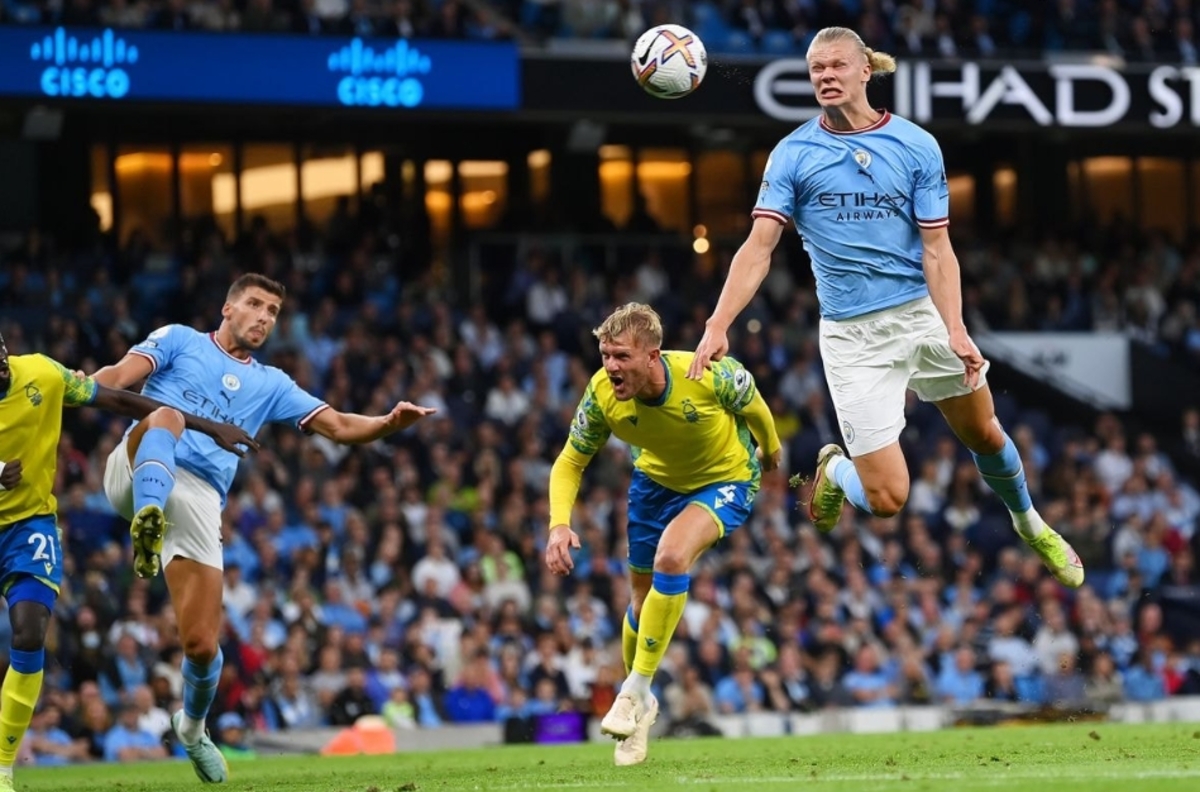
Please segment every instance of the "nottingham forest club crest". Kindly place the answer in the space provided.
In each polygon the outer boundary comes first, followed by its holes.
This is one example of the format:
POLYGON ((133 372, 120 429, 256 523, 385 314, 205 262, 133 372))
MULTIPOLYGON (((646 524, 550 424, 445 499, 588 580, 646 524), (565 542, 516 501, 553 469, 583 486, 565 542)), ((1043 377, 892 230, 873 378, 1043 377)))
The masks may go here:
POLYGON ((689 399, 685 399, 682 403, 681 408, 685 420, 689 423, 695 423, 700 420, 700 416, 699 412, 689 399))

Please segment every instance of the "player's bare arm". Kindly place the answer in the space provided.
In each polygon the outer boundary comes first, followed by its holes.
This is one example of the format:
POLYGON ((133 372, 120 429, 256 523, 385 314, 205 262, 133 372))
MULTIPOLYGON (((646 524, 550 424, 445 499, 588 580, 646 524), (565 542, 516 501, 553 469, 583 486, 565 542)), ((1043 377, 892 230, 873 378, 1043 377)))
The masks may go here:
MULTIPOLYGON (((184 418, 185 428, 208 435, 223 449, 241 457, 245 456, 245 449, 257 451, 260 445, 240 427, 232 424, 214 421, 181 411, 184 418)), ((117 414, 140 420, 156 410, 167 406, 158 401, 127 390, 114 389, 99 385, 94 400, 91 406, 117 414)))
POLYGON ((947 328, 950 345, 955 354, 963 361, 965 368, 964 383, 973 388, 977 385, 984 362, 982 355, 968 334, 962 315, 961 280, 960 267, 949 237, 948 228, 943 226, 936 228, 921 228, 922 254, 923 267, 932 300, 947 328))
POLYGON ((154 363, 146 356, 134 353, 129 353, 117 363, 100 369, 91 376, 99 386, 116 390, 124 390, 148 377, 154 371, 154 363))
MULTIPOLYGON (((118 363, 99 369, 92 377, 99 388, 92 406, 139 420, 157 409, 168 406, 158 401, 127 390, 131 386, 143 380, 153 372, 153 363, 148 357, 130 352, 118 363)), ((232 424, 214 421, 180 411, 184 418, 185 428, 199 432, 212 438, 223 449, 243 458, 246 449, 257 451, 261 446, 242 429, 232 424)), ((78 380, 87 376, 78 371, 73 374, 78 380)))
POLYGON ((698 346, 687 375, 689 379, 700 380, 711 360, 720 360, 729 350, 727 333, 734 320, 753 298, 769 271, 773 252, 782 235, 783 225, 777 220, 765 217, 755 218, 748 237, 734 256, 716 308, 707 323, 705 332, 698 346))
POLYGON ((417 405, 402 400, 385 416, 369 416, 353 413, 346 413, 327 408, 320 411, 304 427, 315 433, 341 444, 362 444, 372 442, 409 428, 423 418, 436 413, 436 409, 417 405))

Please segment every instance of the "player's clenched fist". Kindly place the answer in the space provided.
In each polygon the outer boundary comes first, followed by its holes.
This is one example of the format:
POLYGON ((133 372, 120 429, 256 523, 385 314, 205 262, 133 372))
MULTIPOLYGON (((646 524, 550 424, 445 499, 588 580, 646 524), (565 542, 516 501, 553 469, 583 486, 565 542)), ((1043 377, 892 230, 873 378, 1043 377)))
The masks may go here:
POLYGON ((571 549, 579 549, 581 545, 578 535, 567 525, 558 525, 550 529, 549 538, 546 550, 546 563, 549 570, 554 574, 564 576, 570 573, 574 565, 571 556, 571 549))

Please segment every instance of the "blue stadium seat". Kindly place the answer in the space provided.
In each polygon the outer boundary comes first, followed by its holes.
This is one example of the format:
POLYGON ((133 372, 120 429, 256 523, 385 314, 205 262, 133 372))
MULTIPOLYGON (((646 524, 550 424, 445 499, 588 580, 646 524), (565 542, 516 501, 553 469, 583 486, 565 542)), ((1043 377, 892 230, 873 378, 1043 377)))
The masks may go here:
POLYGON ((747 54, 754 53, 756 49, 754 41, 750 35, 744 31, 738 30, 730 30, 719 48, 719 51, 732 54, 747 54))
POLYGON ((1033 28, 1033 20, 1031 15, 1024 11, 1018 11, 1013 14, 1009 21, 1009 37, 1012 42, 1019 46, 1026 45, 1029 41, 1033 28))
POLYGON ((796 51, 794 39, 790 33, 786 31, 771 30, 764 35, 761 45, 761 51, 766 54, 777 55, 785 55, 792 54, 796 51))
POLYGON ((729 28, 718 9, 712 2, 697 2, 692 9, 692 28, 705 44, 710 51, 722 51, 722 45, 729 35, 729 28))
POLYGON ((700 1, 694 4, 692 8, 693 26, 698 28, 711 23, 714 19, 720 21, 720 13, 718 8, 713 3, 700 1))
POLYGON ((1020 700, 1024 702, 1039 704, 1044 703, 1045 697, 1045 688, 1043 680, 1040 676, 1032 675, 1017 677, 1014 681, 1017 694, 1020 700))

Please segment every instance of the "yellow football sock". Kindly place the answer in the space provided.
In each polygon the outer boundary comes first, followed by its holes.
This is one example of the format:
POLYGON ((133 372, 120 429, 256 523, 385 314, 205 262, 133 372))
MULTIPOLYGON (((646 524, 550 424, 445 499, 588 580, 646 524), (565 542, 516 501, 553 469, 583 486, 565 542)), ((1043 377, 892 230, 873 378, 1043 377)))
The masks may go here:
POLYGON ((652 587, 643 605, 639 621, 637 648, 632 671, 645 677, 653 677, 659 666, 685 608, 690 579, 688 574, 678 575, 654 572, 652 587))
POLYGON ((625 672, 627 676, 631 673, 638 645, 638 624, 633 614, 632 605, 630 605, 623 620, 622 637, 622 649, 625 672))
POLYGON ((10 768, 14 765, 21 742, 29 725, 42 688, 43 670, 38 670, 33 673, 22 673, 10 665, 0 691, 0 767, 10 768))

